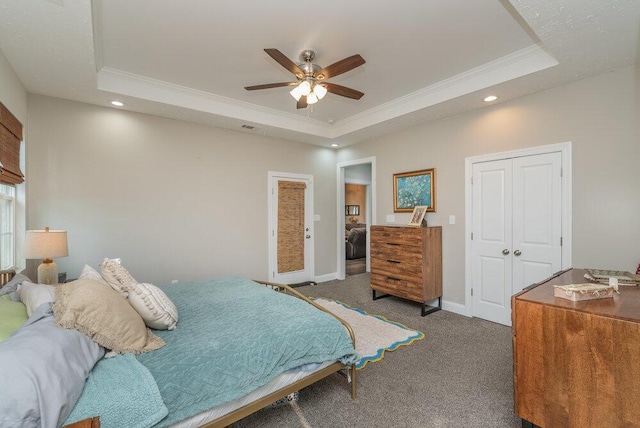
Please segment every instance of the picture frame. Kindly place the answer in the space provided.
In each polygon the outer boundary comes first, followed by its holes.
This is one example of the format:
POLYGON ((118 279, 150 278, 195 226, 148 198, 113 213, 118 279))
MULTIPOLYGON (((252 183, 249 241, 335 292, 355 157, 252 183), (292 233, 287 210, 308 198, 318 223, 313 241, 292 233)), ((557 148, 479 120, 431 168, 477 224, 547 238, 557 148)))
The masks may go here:
POLYGON ((428 208, 428 206, 415 206, 414 208, 408 224, 410 226, 420 227, 424 224, 426 226, 425 216, 428 208))
POLYGON ((358 216, 360 215, 359 211, 360 207, 359 205, 345 205, 345 215, 348 216, 358 216))
POLYGON ((427 212, 436 212, 436 168, 431 168, 422 170, 393 174, 394 212, 412 212, 416 206, 427 206, 427 212))

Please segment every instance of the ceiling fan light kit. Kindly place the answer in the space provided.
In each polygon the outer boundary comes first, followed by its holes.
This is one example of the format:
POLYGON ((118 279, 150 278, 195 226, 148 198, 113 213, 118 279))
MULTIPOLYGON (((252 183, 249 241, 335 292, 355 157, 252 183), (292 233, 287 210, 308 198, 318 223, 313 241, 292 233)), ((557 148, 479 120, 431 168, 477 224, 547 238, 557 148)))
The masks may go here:
POLYGON ((353 89, 323 81, 328 78, 337 76, 353 69, 365 63, 364 59, 359 55, 353 55, 324 68, 312 62, 316 54, 311 50, 303 50, 299 57, 301 64, 295 64, 277 49, 263 49, 277 62, 296 76, 298 82, 287 82, 258 85, 245 87, 247 91, 288 86, 296 86, 289 92, 297 103, 297 108, 304 108, 311 104, 315 104, 329 92, 345 97, 358 100, 365 94, 353 89))

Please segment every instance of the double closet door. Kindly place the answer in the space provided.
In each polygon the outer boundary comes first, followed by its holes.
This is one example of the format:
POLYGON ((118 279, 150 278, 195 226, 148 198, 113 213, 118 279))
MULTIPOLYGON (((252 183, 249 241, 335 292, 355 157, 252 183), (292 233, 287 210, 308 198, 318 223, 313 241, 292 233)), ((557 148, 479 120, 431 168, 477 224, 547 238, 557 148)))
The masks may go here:
POLYGON ((473 316, 511 326, 510 297, 524 288, 547 277, 560 270, 562 265, 562 153, 556 152, 472 164, 472 199, 473 230, 472 241, 472 282, 473 316))

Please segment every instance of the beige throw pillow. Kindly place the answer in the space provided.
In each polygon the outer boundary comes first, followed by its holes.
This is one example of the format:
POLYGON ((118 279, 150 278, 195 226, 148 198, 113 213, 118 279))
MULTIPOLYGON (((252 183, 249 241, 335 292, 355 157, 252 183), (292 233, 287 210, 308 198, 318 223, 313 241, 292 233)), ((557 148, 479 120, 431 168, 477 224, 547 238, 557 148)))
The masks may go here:
POLYGON ((108 286, 109 285, 104 279, 99 272, 90 266, 85 264, 78 278, 79 279, 87 279, 94 280, 108 286))
POLYGON ((130 289, 128 298, 129 302, 142 318, 147 326, 159 330, 172 330, 176 328, 176 324, 178 320, 178 312, 175 306, 162 290, 154 285, 146 283, 138 283, 130 289))
POLYGON ((56 286, 56 301, 53 307, 56 323, 59 327, 78 330, 99 344, 118 353, 133 352, 137 354, 157 349, 164 346, 165 342, 150 331, 133 307, 113 290, 96 281, 83 279, 56 286))
POLYGON ((138 283, 125 268, 121 264, 119 259, 113 259, 105 258, 101 266, 101 274, 105 281, 116 291, 122 296, 126 298, 128 295, 129 289, 138 283))

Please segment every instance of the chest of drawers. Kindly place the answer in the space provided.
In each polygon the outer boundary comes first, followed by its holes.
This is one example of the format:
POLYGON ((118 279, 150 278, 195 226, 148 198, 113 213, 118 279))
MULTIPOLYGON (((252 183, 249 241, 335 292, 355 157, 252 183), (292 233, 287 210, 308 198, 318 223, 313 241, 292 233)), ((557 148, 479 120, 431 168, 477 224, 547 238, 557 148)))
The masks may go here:
POLYGON ((442 286, 442 227, 375 226, 371 226, 371 270, 370 283, 374 300, 382 296, 377 296, 376 291, 421 303, 423 316, 441 308, 442 286), (438 298, 438 307, 429 307, 426 302, 438 298))

